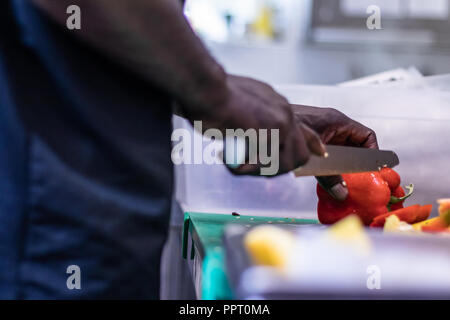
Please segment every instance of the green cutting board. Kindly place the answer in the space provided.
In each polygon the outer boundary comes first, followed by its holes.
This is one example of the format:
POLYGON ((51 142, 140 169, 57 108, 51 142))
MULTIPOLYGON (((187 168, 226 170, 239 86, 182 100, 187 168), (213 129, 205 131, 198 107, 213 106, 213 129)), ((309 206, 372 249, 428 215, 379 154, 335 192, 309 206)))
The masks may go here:
POLYGON ((190 258, 193 259, 195 254, 194 248, 198 249, 200 257, 202 260, 202 299, 231 299, 233 295, 230 289, 226 275, 224 256, 223 237, 225 226, 229 224, 238 224, 249 228, 253 226, 266 224, 281 225, 294 225, 317 224, 320 222, 314 219, 302 219, 283 217, 267 217, 242 215, 186 212, 184 219, 183 237, 182 252, 183 258, 187 259, 188 253, 188 241, 190 236, 192 240, 191 253, 190 258))

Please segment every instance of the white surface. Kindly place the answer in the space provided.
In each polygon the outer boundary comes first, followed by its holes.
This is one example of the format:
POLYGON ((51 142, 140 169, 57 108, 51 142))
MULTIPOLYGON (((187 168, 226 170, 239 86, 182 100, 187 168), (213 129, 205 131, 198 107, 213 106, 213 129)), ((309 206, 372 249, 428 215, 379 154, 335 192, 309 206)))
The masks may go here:
POLYGON ((297 232, 298 241, 297 246, 290 258, 285 273, 281 275, 269 267, 251 267, 242 274, 240 288, 244 297, 256 295, 263 296, 268 293, 279 293, 281 298, 288 293, 295 294, 294 298, 351 298, 364 299, 377 297, 382 298, 450 298, 450 276, 448 272, 450 265, 450 253, 448 249, 450 238, 434 235, 411 236, 398 234, 384 234, 373 231, 369 234, 371 245, 371 250, 364 254, 356 250, 348 243, 342 243, 327 235, 327 230, 310 230, 302 229, 297 232), (377 278, 378 290, 373 287, 368 288, 368 283, 374 285, 373 278, 377 278))

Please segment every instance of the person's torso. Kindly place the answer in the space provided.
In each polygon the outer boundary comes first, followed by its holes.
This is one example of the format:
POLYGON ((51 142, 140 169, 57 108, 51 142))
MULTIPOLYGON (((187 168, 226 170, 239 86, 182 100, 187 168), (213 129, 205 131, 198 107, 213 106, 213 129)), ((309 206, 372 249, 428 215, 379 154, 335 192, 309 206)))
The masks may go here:
POLYGON ((171 110, 170 97, 145 83, 80 42, 66 30, 52 23, 26 0, 2 1, 0 16, 3 30, 0 39, 0 282, 0 298, 114 298, 118 297, 155 298, 158 289, 159 257, 164 241, 169 217, 172 186, 172 167, 170 158, 171 110), (70 265, 78 265, 81 271, 81 289, 68 289, 66 281, 70 274, 65 272, 70 265), (10 3, 14 3, 14 17, 11 11, 10 3))

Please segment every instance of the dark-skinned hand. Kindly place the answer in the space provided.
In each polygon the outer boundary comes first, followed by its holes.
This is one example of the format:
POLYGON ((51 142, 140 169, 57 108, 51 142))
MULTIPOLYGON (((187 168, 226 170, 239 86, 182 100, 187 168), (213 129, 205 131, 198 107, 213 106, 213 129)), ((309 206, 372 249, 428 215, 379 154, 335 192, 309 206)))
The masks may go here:
MULTIPOLYGON (((206 106, 194 114, 188 112, 194 108, 183 108, 185 116, 191 121, 202 120, 204 130, 211 128, 217 128, 223 132, 227 129, 241 129, 246 130, 251 128, 256 129, 279 129, 279 169, 276 174, 286 173, 306 163, 312 153, 323 157, 326 151, 319 136, 305 123, 297 123, 291 106, 285 98, 277 93, 271 86, 256 80, 239 76, 227 75, 226 86, 226 94, 223 99, 218 100, 216 96, 215 101, 219 101, 210 106, 206 106)), ((262 166, 258 159, 256 164, 245 163, 236 168, 229 168, 235 175, 259 175, 262 166)), ((270 151, 270 138, 267 145, 270 151)))
MULTIPOLYGON (((300 126, 305 124, 316 131, 319 135, 323 143, 327 144, 368 148, 374 148, 378 149, 378 145, 376 135, 374 131, 355 121, 348 117, 344 114, 332 108, 321 108, 297 105, 291 105, 295 115, 296 121, 300 126)), ((316 177, 319 183, 325 190, 336 199, 341 201, 345 200, 348 194, 348 190, 342 178, 339 174, 338 176, 320 177, 316 177)))

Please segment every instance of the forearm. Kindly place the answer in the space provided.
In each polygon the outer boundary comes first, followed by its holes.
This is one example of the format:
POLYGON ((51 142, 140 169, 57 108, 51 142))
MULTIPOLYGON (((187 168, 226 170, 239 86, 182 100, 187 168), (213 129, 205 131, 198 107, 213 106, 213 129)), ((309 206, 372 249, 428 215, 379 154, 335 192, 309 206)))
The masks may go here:
POLYGON ((58 22, 65 25, 67 17, 66 9, 69 5, 76 4, 81 8, 82 25, 81 30, 73 32, 121 64, 138 74, 151 83, 158 86, 173 95, 183 106, 187 106, 194 113, 201 112, 224 99, 226 94, 226 76, 221 66, 212 58, 191 29, 183 14, 181 4, 176 0, 32 0, 58 22))

